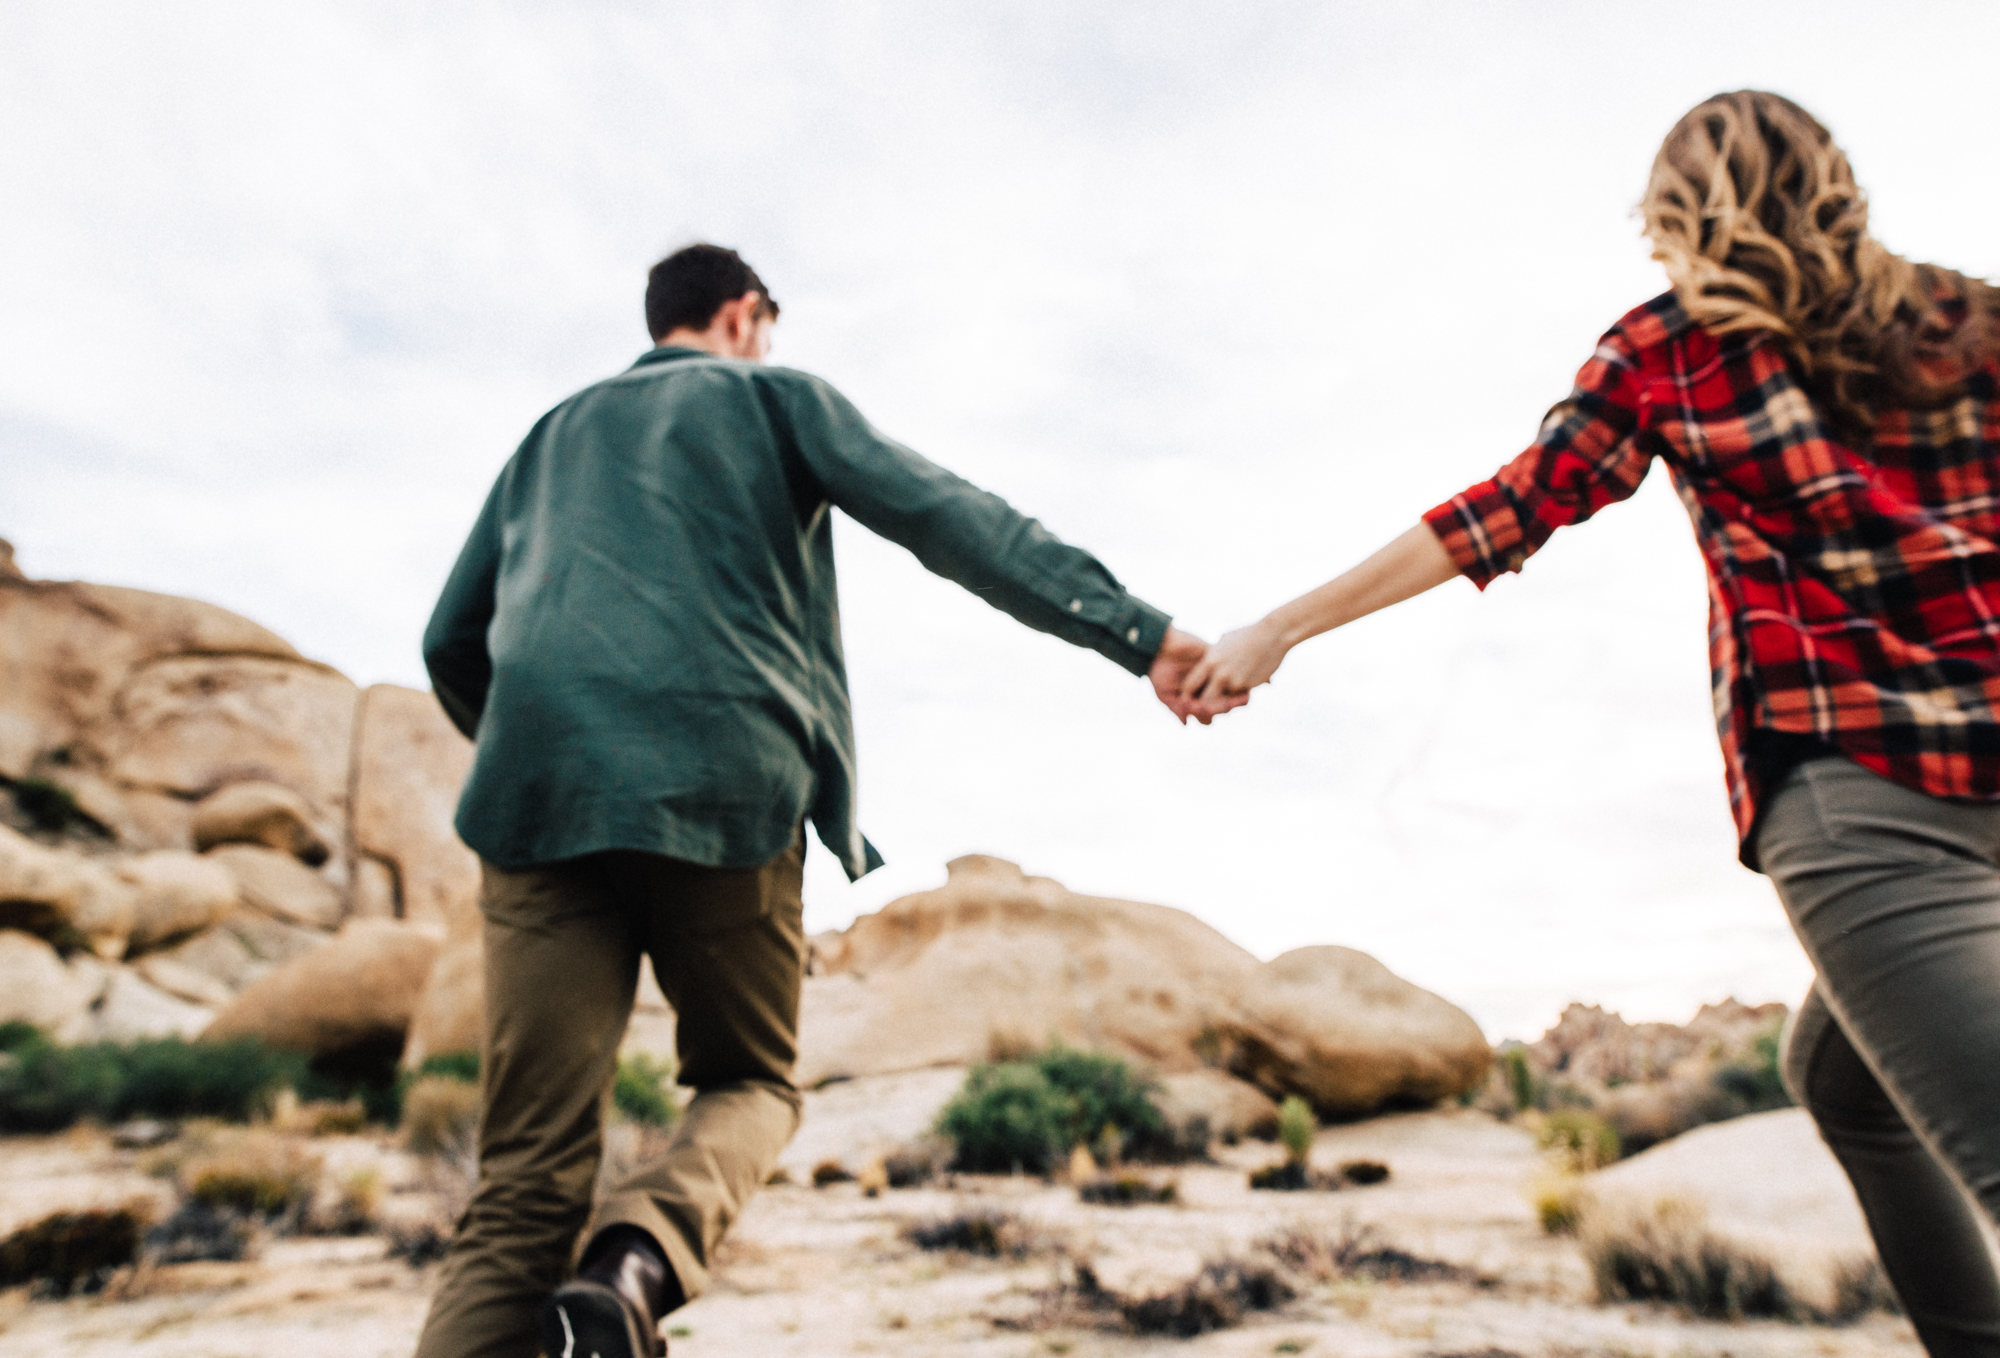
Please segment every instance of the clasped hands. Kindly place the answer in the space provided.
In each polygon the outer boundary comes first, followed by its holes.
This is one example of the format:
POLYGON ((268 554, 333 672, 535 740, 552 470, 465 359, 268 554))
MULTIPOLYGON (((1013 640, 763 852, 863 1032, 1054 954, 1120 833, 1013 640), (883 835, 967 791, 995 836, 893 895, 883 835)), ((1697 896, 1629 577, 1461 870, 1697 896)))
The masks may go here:
POLYGON ((1289 648, 1269 618, 1226 634, 1214 646, 1181 629, 1169 627, 1148 675, 1158 699, 1184 724, 1191 716, 1205 726, 1221 714, 1248 703, 1250 689, 1268 681, 1289 648))

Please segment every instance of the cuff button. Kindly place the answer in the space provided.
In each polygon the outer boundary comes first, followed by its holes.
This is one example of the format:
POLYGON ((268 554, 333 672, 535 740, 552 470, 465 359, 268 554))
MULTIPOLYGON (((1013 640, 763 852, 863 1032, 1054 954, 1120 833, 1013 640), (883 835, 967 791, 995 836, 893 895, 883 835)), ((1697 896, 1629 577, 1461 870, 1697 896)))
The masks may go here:
POLYGON ((1069 605, 1069 610, 1073 613, 1080 613, 1082 606, 1082 600, 1073 598, 1069 605))
POLYGON ((1129 644, 1136 644, 1139 640, 1140 630, 1135 627, 1128 630, 1126 637, 1129 644))

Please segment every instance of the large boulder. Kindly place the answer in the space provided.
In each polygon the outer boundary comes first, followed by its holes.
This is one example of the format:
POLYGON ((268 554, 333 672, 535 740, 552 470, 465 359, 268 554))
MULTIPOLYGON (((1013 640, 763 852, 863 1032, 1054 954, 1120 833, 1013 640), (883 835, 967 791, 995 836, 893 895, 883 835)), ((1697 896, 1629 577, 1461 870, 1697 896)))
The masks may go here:
POLYGON ((51 1034, 67 1035, 87 1011, 93 996, 91 987, 68 968, 52 946, 39 937, 15 929, 0 929, 0 1023, 20 1021, 29 1023, 51 1034))
POLYGON ((1234 1012, 1216 1022, 1227 1068, 1275 1098, 1294 1093, 1308 1100, 1322 1117, 1350 1118, 1388 1107, 1431 1104, 1475 1087, 1486 1079, 1492 1052, 1476 1022, 1449 1002, 1400 978, 1367 954, 1332 945, 1292 950, 1264 966, 1238 996, 1234 1012))
POLYGON ((289 854, 257 844, 227 843, 210 850, 205 858, 227 872, 236 881, 243 903, 280 920, 317 929, 334 930, 345 916, 345 902, 340 892, 316 872, 289 854))
POLYGON ((203 851, 224 843, 260 844, 287 854, 315 867, 331 857, 326 836, 314 825, 312 809, 302 796, 282 784, 252 780, 227 785, 202 800, 195 809, 191 829, 195 849, 203 851))
POLYGON ((88 584, 28 581, 17 571, 0 572, 0 776, 17 780, 38 771, 60 773, 82 757, 85 735, 108 720, 115 700, 135 668, 163 658, 188 655, 253 656, 300 663, 299 654, 278 636, 235 614, 198 601, 134 590, 88 584))
POLYGON ((485 1015, 483 991, 484 961, 481 929, 476 915, 471 921, 462 920, 441 947, 416 1006, 400 1061, 405 1068, 415 1069, 431 1056, 459 1052, 476 1052, 481 1050, 485 1015))
POLYGON ((943 887, 897 900, 836 936, 814 940, 814 976, 803 999, 799 1079, 808 1086, 822 1080, 983 1061, 996 1051, 1039 1047, 1053 1040, 1122 1054, 1166 1070, 1194 1069, 1202 1063, 1196 1045, 1259 965, 1253 956, 1186 912, 1155 905, 1081 896, 1000 859, 974 855, 953 861, 943 887))
POLYGON ((280 784, 302 796, 316 822, 344 824, 358 687, 332 669, 306 661, 255 655, 181 655, 155 661, 133 672, 117 696, 113 721, 93 739, 108 776, 121 787, 201 799, 230 783, 253 780, 280 784))
POLYGON ((360 920, 352 922, 329 942, 278 967, 246 987, 203 1033, 205 1041, 255 1036, 277 1047, 303 1052, 331 1067, 376 1070, 392 1068, 404 1045, 411 1018, 440 945, 427 933, 393 921, 360 920))
POLYGON ((103 957, 122 957, 135 924, 137 892, 103 860, 36 842, 0 824, 0 924, 45 934, 78 936, 103 957))
MULTIPOLYGON (((459 925, 477 919, 480 870, 477 858, 458 837, 453 824, 459 793, 471 766, 473 745, 452 726, 433 695, 392 685, 375 685, 364 693, 354 773, 353 840, 362 860, 388 869, 381 878, 394 894, 394 913, 405 921, 443 936, 459 925)), ((369 913, 380 907, 370 905, 356 913, 369 913)))
POLYGON ((232 913, 240 900, 237 879, 222 865, 182 851, 160 850, 132 856, 119 862, 114 870, 121 881, 132 889, 134 905, 127 950, 132 953, 147 951, 201 931, 232 913))

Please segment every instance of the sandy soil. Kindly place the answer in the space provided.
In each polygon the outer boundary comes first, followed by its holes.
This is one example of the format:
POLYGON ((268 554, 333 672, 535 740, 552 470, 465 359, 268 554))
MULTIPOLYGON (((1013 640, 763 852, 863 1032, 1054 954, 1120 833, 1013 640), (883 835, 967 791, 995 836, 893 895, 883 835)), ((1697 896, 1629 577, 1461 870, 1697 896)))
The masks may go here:
MULTIPOLYGON (((1125 1208, 1082 1206, 1070 1189, 1029 1180, 961 1177, 952 1185, 866 1197, 854 1186, 770 1188, 752 1205, 726 1249, 712 1292, 673 1317, 675 1358, 733 1355, 994 1355, 1234 1355, 1303 1353, 1374 1358, 1584 1358, 1756 1358, 1914 1358, 1921 1353, 1906 1322, 1882 1317, 1842 1328, 1694 1321, 1661 1307, 1595 1304, 1574 1246, 1539 1233, 1523 1190, 1539 1166, 1526 1134, 1468 1110, 1395 1116, 1322 1132, 1314 1160, 1382 1159, 1394 1170, 1388 1184, 1333 1193, 1250 1192, 1244 1170, 1276 1156, 1270 1147, 1250 1144, 1224 1152, 1226 1163, 1180 1170, 1180 1204, 1125 1208), (1228 1330, 1188 1340, 1133 1336, 1047 1302, 1075 1258, 1089 1259, 1107 1281, 1189 1274, 1198 1262, 1297 1224, 1330 1233, 1369 1228, 1382 1243, 1470 1268, 1481 1280, 1416 1283, 1341 1281, 1228 1330), (901 1237, 906 1224, 985 1205, 1005 1209, 1039 1226, 1060 1249, 1016 1262, 919 1251, 901 1237)), ((0 1355, 61 1354, 84 1358, 319 1358, 409 1354, 436 1274, 387 1259, 382 1238, 277 1240, 254 1263, 181 1265, 127 1280, 102 1297, 32 1301, 24 1288, 0 1294, 0 1355)), ((100 1136, 6 1142, 0 1152, 0 1196, 11 1208, 50 1196, 30 1186, 82 1175, 107 1184, 103 1197, 142 1186, 100 1136)))

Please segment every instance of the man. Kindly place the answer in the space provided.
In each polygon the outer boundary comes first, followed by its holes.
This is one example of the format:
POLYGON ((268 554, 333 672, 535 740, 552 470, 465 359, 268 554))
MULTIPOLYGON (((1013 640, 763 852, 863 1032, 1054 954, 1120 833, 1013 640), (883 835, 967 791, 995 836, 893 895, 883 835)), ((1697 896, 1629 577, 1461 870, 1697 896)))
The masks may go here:
POLYGON ((770 1170, 798 1124, 801 1097, 792 1080, 804 952, 800 889, 806 819, 853 878, 882 861, 854 824, 854 747, 838 620, 830 510, 833 505, 1015 618, 1150 676, 1158 696, 1186 722, 1179 681, 1207 648, 1125 591, 1101 564, 987 494, 877 433, 841 395, 816 377, 763 365, 778 307, 757 275, 731 250, 696 244, 665 259, 650 272, 645 310, 656 346, 626 371, 563 402, 536 425, 500 476, 447 583, 425 637, 425 657, 440 703, 478 747, 456 824, 484 862, 487 1021, 479 1180, 417 1350, 420 1358, 526 1358, 540 1348, 552 1358, 635 1358, 661 1351, 658 1320, 703 1289, 715 1246, 770 1170), (697 1091, 666 1150, 591 1208, 604 1104, 644 954, 677 1014, 680 1081, 697 1091), (576 1278, 557 1289, 579 1238, 585 1242, 576 1278))

